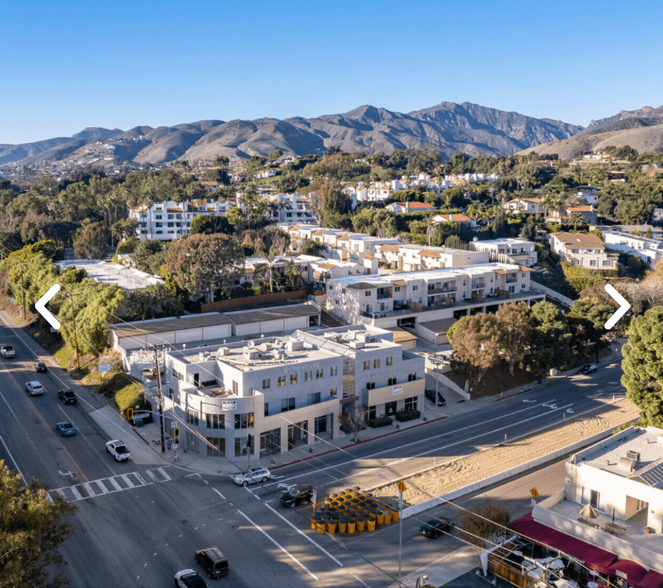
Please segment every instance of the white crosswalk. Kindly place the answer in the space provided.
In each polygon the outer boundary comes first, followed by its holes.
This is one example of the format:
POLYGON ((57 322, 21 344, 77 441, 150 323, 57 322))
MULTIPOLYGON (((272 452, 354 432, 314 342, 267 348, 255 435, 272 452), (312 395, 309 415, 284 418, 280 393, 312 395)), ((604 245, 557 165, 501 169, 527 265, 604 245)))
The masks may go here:
POLYGON ((111 477, 87 482, 48 491, 52 495, 58 494, 69 502, 74 502, 104 495, 133 489, 153 484, 166 482, 172 479, 163 466, 152 470, 147 470, 143 472, 132 472, 125 474, 121 474, 111 477), (146 479, 142 474, 146 475, 146 479))

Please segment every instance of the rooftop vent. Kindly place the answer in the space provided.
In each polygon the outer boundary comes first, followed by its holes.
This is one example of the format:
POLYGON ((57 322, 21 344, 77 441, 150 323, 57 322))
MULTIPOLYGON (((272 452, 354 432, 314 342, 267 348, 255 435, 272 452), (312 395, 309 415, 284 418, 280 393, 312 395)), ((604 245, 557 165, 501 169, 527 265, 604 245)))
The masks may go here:
POLYGON ((357 349, 361 349, 365 346, 364 342, 360 341, 352 341, 348 344, 353 348, 357 349))
POLYGON ((657 443, 662 444, 663 444, 663 435, 658 435, 656 439, 657 443))
POLYGON ((620 458, 618 462, 617 461, 617 466, 620 470, 625 471, 630 473, 634 471, 636 466, 636 462, 629 458, 620 458))
POLYGON ((365 332, 361 332, 357 334, 356 339, 364 343, 369 343, 373 340, 370 334, 365 332))
POLYGON ((246 360, 257 360, 260 358, 260 354, 258 350, 253 349, 249 347, 245 347, 243 350, 243 354, 246 360))
POLYGON ((286 350, 282 349, 276 349, 273 354, 275 359, 279 359, 282 360, 287 358, 286 350))
POLYGON ((292 340, 287 343, 287 350, 290 352, 302 350, 304 345, 302 341, 292 340))
POLYGON ((640 453, 636 451, 628 450, 626 456, 627 458, 632 460, 636 463, 634 464, 639 464, 640 462, 640 453))
POLYGON ((229 349, 226 347, 222 347, 218 349, 217 354, 219 356, 228 356, 229 354, 229 349))

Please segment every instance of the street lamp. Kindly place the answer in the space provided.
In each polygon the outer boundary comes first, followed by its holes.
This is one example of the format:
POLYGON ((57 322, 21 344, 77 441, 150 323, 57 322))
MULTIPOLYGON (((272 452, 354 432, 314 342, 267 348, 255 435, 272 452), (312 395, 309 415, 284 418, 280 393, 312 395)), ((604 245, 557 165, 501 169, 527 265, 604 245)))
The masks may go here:
POLYGON ((392 485, 396 488, 399 493, 399 500, 400 498, 399 507, 399 568, 398 581, 400 585, 402 576, 402 547, 403 515, 403 495, 399 487, 392 481, 388 478, 382 474, 378 474, 378 478, 379 477, 388 481, 392 485))

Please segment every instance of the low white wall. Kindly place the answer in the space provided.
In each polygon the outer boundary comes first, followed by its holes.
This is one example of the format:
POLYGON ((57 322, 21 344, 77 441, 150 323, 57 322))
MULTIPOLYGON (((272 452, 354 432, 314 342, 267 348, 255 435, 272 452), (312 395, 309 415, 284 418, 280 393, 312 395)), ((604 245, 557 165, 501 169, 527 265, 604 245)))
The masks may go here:
POLYGON ((470 400, 470 395, 471 394, 467 393, 450 379, 443 374, 438 371, 431 369, 427 369, 427 375, 431 376, 433 379, 437 379, 441 384, 451 389, 460 395, 467 400, 470 400))
POLYGON ((532 285, 534 289, 540 290, 546 294, 546 297, 555 300, 568 307, 572 306, 573 300, 543 285, 537 282, 532 281, 532 285))

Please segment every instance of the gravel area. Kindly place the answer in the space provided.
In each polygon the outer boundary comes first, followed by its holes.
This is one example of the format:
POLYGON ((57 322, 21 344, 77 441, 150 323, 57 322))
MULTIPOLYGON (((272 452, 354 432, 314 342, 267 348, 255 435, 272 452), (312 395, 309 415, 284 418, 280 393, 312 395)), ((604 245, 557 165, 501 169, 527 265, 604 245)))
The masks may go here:
MULTIPOLYGON (((609 409, 599 409, 596 414, 589 413, 573 420, 562 426, 555 427, 530 436, 521 438, 513 442, 488 449, 405 479, 407 489, 403 496, 404 504, 414 505, 474 483, 508 469, 527 462, 633 419, 639 415, 639 409, 626 398, 610 405, 609 409)), ((375 496, 398 498, 392 485, 372 491, 375 496)))

